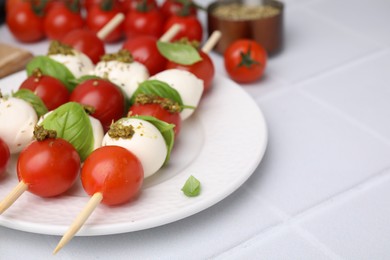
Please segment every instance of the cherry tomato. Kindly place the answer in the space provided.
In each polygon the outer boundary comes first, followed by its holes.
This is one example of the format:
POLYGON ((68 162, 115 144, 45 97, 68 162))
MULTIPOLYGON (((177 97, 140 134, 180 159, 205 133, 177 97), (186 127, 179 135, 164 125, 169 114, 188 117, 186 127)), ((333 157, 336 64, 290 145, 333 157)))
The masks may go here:
POLYGON ((9 13, 11 10, 12 9, 17 5, 23 2, 26 2, 23 0, 6 0, 5 5, 5 9, 6 13, 9 13))
POLYGON ((63 104, 69 101, 70 94, 66 87, 62 82, 55 78, 47 75, 43 75, 39 70, 35 72, 25 80, 22 83, 18 89, 28 89, 32 91, 39 97, 40 97, 43 102, 48 110, 53 110, 63 104))
POLYGON ((204 93, 209 90, 212 85, 212 81, 214 77, 215 71, 214 65, 212 61, 209 56, 205 53, 201 51, 199 53, 202 59, 202 60, 194 64, 190 65, 183 65, 175 63, 171 61, 168 61, 166 68, 167 69, 180 69, 188 71, 192 73, 199 78, 203 80, 204 84, 204 93))
POLYGON ((130 111, 132 115, 145 115, 152 116, 162 121, 175 125, 174 129, 175 137, 177 137, 180 131, 181 127, 181 121, 180 114, 179 112, 175 113, 171 113, 160 105, 158 104, 136 104, 138 103, 134 104, 129 108, 129 113, 130 111))
MULTIPOLYGON (((99 5, 95 5, 91 7, 87 14, 86 21, 87 27, 92 31, 96 33, 101 29, 113 18, 120 12, 112 0, 110 1, 104 1, 99 5)), ((123 21, 105 37, 102 41, 109 42, 114 42, 118 41, 122 38, 123 34, 123 21)))
POLYGON ((245 39, 241 39, 234 42, 225 50, 224 57, 224 65, 227 72, 231 78, 237 82, 242 83, 247 83, 252 82, 261 78, 264 72, 266 66, 267 58, 267 53, 265 49, 259 44, 253 40, 245 39))
POLYGON ((0 138, 0 177, 6 170, 7 166, 9 162, 10 156, 10 151, 7 144, 0 138))
POLYGON ((64 4, 58 4, 49 10, 44 20, 44 29, 48 37, 49 38, 55 40, 61 40, 61 38, 72 30, 82 28, 84 25, 84 20, 80 14, 79 10, 72 10, 64 4))
POLYGON ((88 56, 95 64, 100 61, 101 56, 105 55, 105 49, 104 42, 97 37, 96 33, 86 29, 77 29, 70 32, 64 36, 61 40, 61 42, 70 46, 82 52, 88 56))
POLYGON ((84 0, 82 3, 87 12, 94 6, 99 5, 105 0, 84 0))
POLYGON ((182 28, 180 30, 172 40, 172 41, 179 40, 182 38, 186 38, 191 41, 195 40, 196 41, 201 42, 202 40, 203 34, 203 30, 202 25, 197 17, 193 15, 185 16, 172 15, 166 22, 164 26, 164 32, 165 32, 170 29, 169 28, 175 24, 179 24, 182 28))
POLYGON ((14 37, 18 40, 22 42, 35 42, 40 40, 45 37, 44 26, 44 19, 42 15, 33 11, 31 3, 27 2, 22 2, 17 4, 7 12, 6 18, 6 22, 10 31, 14 37))
MULTIPOLYGON (((144 1, 145 1, 145 0, 116 0, 116 1, 120 8, 122 12, 127 13, 127 12, 136 10, 138 5, 144 1)), ((146 0, 146 1, 147 8, 150 9, 158 9, 158 5, 156 1, 157 0, 146 0)))
MULTIPOLYGON (((183 3, 178 2, 175 0, 165 0, 161 6, 161 8, 160 9, 166 19, 167 19, 173 15, 177 15, 180 14, 180 11, 183 11, 183 3)), ((189 11, 190 14, 196 16, 197 14, 197 8, 193 5, 191 5, 189 11)), ((191 2, 190 0, 188 1, 191 2)))
POLYGON ((121 118, 124 114, 125 110, 125 99, 123 94, 121 90, 115 85, 109 81, 101 79, 90 79, 78 84, 71 94, 70 101, 78 102, 80 104, 92 106, 95 110, 91 115, 99 120, 102 124, 105 131, 107 131, 112 122, 117 120, 121 118))
POLYGON ((139 36, 134 38, 128 39, 123 43, 122 49, 127 49, 132 55, 135 60, 141 63, 146 66, 148 70, 150 75, 153 75, 164 70, 166 65, 167 61, 160 53, 157 48, 156 44, 158 39, 156 37, 148 35, 139 36))
POLYGON ((58 4, 58 1, 48 1, 44 3, 45 0, 32 0, 34 1, 28 0, 30 1, 22 0, 6 0, 5 3, 5 9, 6 13, 8 13, 15 7, 20 3, 28 2, 32 4, 34 4, 35 8, 41 9, 37 11, 47 11, 55 5, 58 4))
POLYGON ((17 174, 20 181, 24 181, 28 186, 28 190, 34 194, 43 197, 51 197, 59 195, 69 189, 77 179, 80 168, 80 158, 74 147, 68 142, 60 138, 54 139, 50 138, 43 141, 34 141, 23 150, 18 157, 17 166, 17 174))
POLYGON ((138 158, 132 153, 123 147, 117 146, 103 146, 93 151, 84 162, 81 173, 81 180, 83 187, 87 194, 92 195, 98 192, 103 193, 103 198, 102 203, 108 205, 117 205, 127 202, 135 197, 140 191, 143 182, 144 176, 143 168, 138 158))
POLYGON ((124 29, 127 39, 130 39, 142 35, 149 35, 154 36, 158 38, 162 35, 164 26, 164 19, 160 12, 156 9, 146 10, 145 9, 141 10, 137 10, 131 11, 127 13, 124 23, 124 29))

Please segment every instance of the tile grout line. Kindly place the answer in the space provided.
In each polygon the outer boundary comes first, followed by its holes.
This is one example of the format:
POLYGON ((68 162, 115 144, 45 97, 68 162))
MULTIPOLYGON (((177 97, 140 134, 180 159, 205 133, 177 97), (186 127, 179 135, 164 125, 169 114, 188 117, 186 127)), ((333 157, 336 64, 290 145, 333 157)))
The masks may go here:
MULTIPOLYGON (((343 259, 334 252, 327 246, 321 242, 313 235, 296 224, 294 222, 295 217, 292 217, 280 209, 271 204, 267 199, 254 196, 255 199, 259 201, 267 207, 274 214, 281 219, 281 222, 277 223, 266 228, 260 232, 255 234, 244 241, 239 242, 239 243, 227 250, 221 252, 215 255, 211 256, 211 258, 219 257, 223 257, 223 255, 228 254, 232 251, 237 250, 249 243, 257 238, 261 236, 269 236, 278 231, 279 230, 290 228, 292 229, 306 241, 312 245, 331 259, 338 260, 343 259)), ((253 191, 246 190, 250 193, 253 191)))
MULTIPOLYGON (((326 245, 320 241, 309 231, 302 227, 299 223, 308 218, 315 212, 323 210, 333 205, 337 199, 337 201, 344 201, 351 197, 361 193, 376 185, 384 180, 390 179, 390 167, 383 169, 373 176, 366 179, 353 186, 334 195, 322 201, 317 204, 302 211, 293 216, 290 215, 279 208, 272 205, 265 197, 252 196, 257 200, 264 204, 273 213, 278 217, 281 218, 281 222, 272 225, 257 233, 245 240, 240 242, 234 246, 213 256, 214 257, 218 257, 238 248, 261 236, 268 235, 276 230, 290 227, 296 231, 299 235, 326 255, 333 259, 338 260, 343 258, 334 252, 326 245)), ((250 193, 253 194, 252 190, 246 190, 250 193)))
POLYGON ((313 101, 319 105, 329 110, 340 117, 344 118, 346 121, 354 125, 365 132, 373 137, 378 140, 385 143, 386 145, 390 146, 390 140, 386 137, 381 134, 374 129, 367 125, 361 122, 357 119, 341 110, 335 107, 323 100, 311 94, 303 89, 299 88, 297 90, 299 93, 313 101))
POLYGON ((275 77, 275 79, 283 83, 280 89, 262 96, 255 98, 258 100, 264 101, 272 98, 276 96, 280 96, 289 91, 293 91, 301 89, 302 85, 327 77, 340 72, 344 70, 363 63, 369 60, 385 55, 390 54, 390 45, 389 48, 381 49, 371 52, 363 56, 349 60, 345 62, 334 68, 324 70, 324 71, 311 75, 304 79, 299 80, 290 82, 283 78, 279 77, 275 77))

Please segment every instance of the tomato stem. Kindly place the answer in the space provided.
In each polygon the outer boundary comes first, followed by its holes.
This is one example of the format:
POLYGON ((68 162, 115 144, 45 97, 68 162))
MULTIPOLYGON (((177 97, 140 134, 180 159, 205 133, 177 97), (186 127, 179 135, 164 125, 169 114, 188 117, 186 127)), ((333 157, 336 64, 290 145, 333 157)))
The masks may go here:
POLYGON ((114 6, 114 1, 112 0, 103 0, 100 5, 100 9, 103 11, 107 12, 112 10, 114 6))
POLYGON ((80 10, 80 1, 78 0, 68 0, 70 1, 66 1, 66 6, 70 11, 74 13, 78 13, 80 10))
POLYGON ((137 4, 136 9, 138 11, 142 13, 144 13, 148 12, 150 8, 149 8, 147 0, 143 0, 137 4))
POLYGON ((43 0, 39 1, 31 0, 29 1, 33 12, 38 16, 42 17, 44 16, 44 12, 45 8, 48 3, 49 0, 43 0))
POLYGON ((242 50, 240 53, 241 58, 241 62, 238 65, 238 67, 240 67, 244 66, 248 68, 249 68, 254 65, 261 65, 261 63, 256 60, 252 59, 251 54, 251 45, 248 46, 248 50, 245 54, 242 50))

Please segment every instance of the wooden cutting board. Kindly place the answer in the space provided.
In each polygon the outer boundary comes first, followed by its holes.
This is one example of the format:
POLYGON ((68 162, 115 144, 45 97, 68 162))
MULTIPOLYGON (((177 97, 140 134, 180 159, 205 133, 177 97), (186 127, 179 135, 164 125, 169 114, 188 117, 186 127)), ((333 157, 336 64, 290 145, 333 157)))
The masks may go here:
POLYGON ((7 44, 1 43, 0 44, 0 79, 6 76, 21 70, 25 69, 26 64, 33 58, 33 54, 23 49, 11 46, 7 44))

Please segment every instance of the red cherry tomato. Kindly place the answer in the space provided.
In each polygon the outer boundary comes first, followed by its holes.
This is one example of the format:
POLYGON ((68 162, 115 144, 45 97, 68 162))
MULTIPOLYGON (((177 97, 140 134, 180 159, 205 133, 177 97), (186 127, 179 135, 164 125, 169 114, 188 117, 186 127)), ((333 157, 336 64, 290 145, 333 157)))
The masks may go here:
POLYGON ((242 83, 247 83, 252 82, 261 78, 264 72, 266 66, 267 58, 267 53, 265 49, 259 44, 252 40, 245 39, 241 39, 234 42, 225 50, 224 57, 224 62, 225 68, 230 77, 237 82, 242 83))
POLYGON ((194 64, 190 65, 183 65, 175 63, 171 61, 168 61, 166 68, 167 69, 180 69, 188 71, 192 73, 199 78, 203 80, 204 84, 204 92, 208 91, 212 85, 212 81, 214 77, 215 71, 214 65, 212 61, 209 56, 205 53, 201 51, 199 53, 202 59, 202 60, 194 64))
POLYGON ((6 13, 9 13, 11 10, 12 9, 18 4, 24 2, 24 0, 6 0, 5 3, 5 9, 6 13))
POLYGON ((160 53, 157 48, 157 38, 153 36, 145 35, 140 36, 126 40, 123 45, 121 49, 127 49, 132 55, 135 60, 141 63, 146 66, 148 70, 150 75, 153 75, 164 70, 166 65, 167 61, 160 53))
POLYGON ((65 4, 58 4, 51 8, 48 12, 45 18, 44 23, 44 28, 48 38, 55 40, 61 40, 61 38, 72 30, 82 28, 84 25, 84 21, 79 11, 73 11, 68 8, 65 4))
MULTIPOLYGON (((145 1, 145 0, 116 0, 117 3, 121 10, 122 11, 125 13, 136 10, 138 5, 144 1, 145 1)), ((148 9, 158 9, 158 5, 156 1, 157 0, 146 0, 146 1, 146 3, 148 9)))
POLYGON ((138 158, 132 153, 123 147, 117 146, 103 146, 92 152, 85 161, 81 173, 81 180, 84 190, 91 196, 96 193, 101 192, 103 195, 102 203, 108 205, 118 205, 129 201, 135 197, 140 191, 143 182, 144 176, 143 168, 138 158))
POLYGON ((0 177, 3 173, 4 174, 5 171, 9 162, 10 156, 10 151, 7 144, 0 138, 0 177))
MULTIPOLYGON (((94 32, 97 33, 113 18, 120 12, 118 8, 112 2, 111 5, 106 5, 104 1, 99 5, 92 6, 87 14, 86 20, 86 24, 89 29, 94 32)), ((123 21, 105 37, 102 41, 109 42, 114 42, 118 41, 122 38, 123 34, 123 21)))
MULTIPOLYGON (((165 18, 167 19, 173 15, 178 15, 183 8, 183 4, 174 0, 165 0, 161 6, 161 8, 160 9, 165 18)), ((197 8, 192 5, 190 8, 189 13, 196 16, 197 14, 197 8)))
POLYGON ((179 24, 182 28, 180 30, 172 40, 172 41, 179 40, 182 38, 186 38, 191 41, 195 40, 196 41, 201 42, 202 40, 203 34, 203 30, 202 25, 197 17, 193 15, 185 16, 172 15, 166 22, 164 26, 164 32, 165 32, 170 29, 169 28, 175 24, 179 24))
POLYGON ((105 49, 104 42, 97 37, 96 33, 86 29, 77 29, 70 32, 64 36, 61 40, 61 42, 70 46, 82 52, 88 56, 95 64, 100 61, 101 56, 105 55, 105 49))
POLYGON ((99 120, 102 124, 106 132, 107 131, 112 122, 117 120, 121 118, 124 114, 125 110, 125 100, 124 96, 122 92, 117 86, 110 82, 106 80, 100 79, 90 79, 78 84, 71 94, 70 101, 77 102, 84 105, 88 105, 94 107, 95 111, 91 115, 99 120))
POLYGON ((99 5, 105 0, 84 0, 82 3, 84 7, 87 11, 87 12, 94 6, 99 5))
POLYGON ((157 37, 157 38, 161 36, 163 31, 164 25, 164 19, 159 10, 155 9, 149 10, 141 10, 143 11, 136 10, 128 12, 125 19, 124 24, 124 29, 127 39, 130 39, 142 35, 149 35, 157 37))
POLYGON ((51 197, 59 195, 69 189, 77 179, 80 168, 80 158, 74 147, 68 142, 60 138, 55 139, 47 139, 43 141, 34 141, 21 152, 18 158, 17 165, 17 174, 20 181, 24 181, 28 186, 28 190, 34 194, 43 197, 51 197))
POLYGON ((50 76, 44 75, 39 71, 36 71, 30 76, 25 80, 22 83, 19 89, 28 89, 32 91, 39 97, 40 97, 43 102, 48 110, 53 110, 63 104, 69 101, 70 94, 66 87, 62 82, 55 78, 50 76))
POLYGON ((13 7, 9 7, 9 12, 7 12, 6 21, 8 27, 13 36, 18 40, 22 42, 35 42, 40 40, 45 37, 44 26, 44 18, 38 14, 34 12, 32 8, 31 3, 27 2, 21 2, 13 7))
POLYGON ((174 129, 175 137, 177 137, 180 131, 181 127, 181 122, 180 113, 171 113, 160 105, 158 104, 134 104, 130 107, 129 111, 133 115, 145 115, 152 116, 162 121, 175 125, 174 129))

